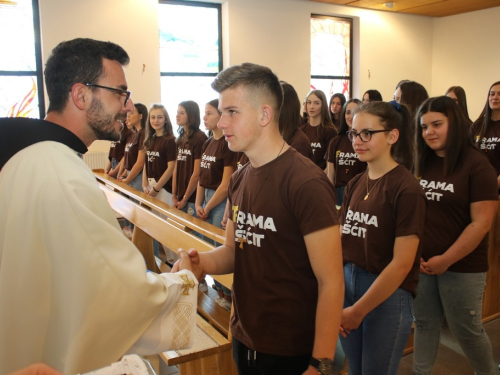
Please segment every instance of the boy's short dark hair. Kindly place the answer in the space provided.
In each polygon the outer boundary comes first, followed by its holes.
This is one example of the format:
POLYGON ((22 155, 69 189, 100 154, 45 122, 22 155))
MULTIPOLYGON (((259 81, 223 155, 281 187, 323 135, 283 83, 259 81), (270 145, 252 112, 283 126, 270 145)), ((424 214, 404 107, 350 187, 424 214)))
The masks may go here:
POLYGON ((283 92, 278 77, 267 67, 251 63, 242 63, 244 64, 232 66, 219 73, 211 85, 216 92, 220 93, 228 89, 234 89, 240 87, 248 88, 252 97, 255 95, 268 100, 275 113, 276 122, 278 119, 283 101, 283 92))

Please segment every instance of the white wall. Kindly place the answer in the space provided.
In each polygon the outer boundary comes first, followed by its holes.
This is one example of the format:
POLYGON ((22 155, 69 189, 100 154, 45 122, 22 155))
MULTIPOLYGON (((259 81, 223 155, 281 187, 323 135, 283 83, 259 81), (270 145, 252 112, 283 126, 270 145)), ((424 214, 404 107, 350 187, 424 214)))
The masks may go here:
MULTIPOLYGON (((432 96, 441 94, 451 85, 462 85, 468 94, 471 117, 476 117, 484 103, 488 85, 499 78, 496 27, 500 18, 500 7, 461 15, 435 19, 428 17, 367 10, 302 0, 228 0, 223 3, 223 29, 224 67, 248 61, 270 66, 283 79, 294 85, 300 97, 305 96, 309 89, 310 59, 310 38, 309 21, 311 13, 354 17, 355 48, 353 97, 360 97, 367 89, 378 89, 386 100, 391 100, 396 83, 402 79, 411 79, 422 83, 432 96)), ((133 98, 138 98, 147 105, 160 101, 158 16, 156 0, 40 0, 43 60, 59 42, 77 37, 88 37, 112 41, 123 46, 132 58, 126 71, 133 98), (143 73, 143 63, 147 67, 143 73)))
POLYGON ((488 9, 465 14, 435 19, 434 24, 432 79, 432 95, 443 95, 450 86, 461 86, 466 90, 469 114, 473 121, 478 117, 486 102, 488 90, 492 83, 500 80, 500 43, 498 39, 500 16, 500 7, 488 9))
POLYGON ((432 18, 379 11, 372 11, 305 0, 229 0, 227 8, 228 12, 228 26, 224 32, 224 37, 229 39, 229 57, 225 62, 227 66, 249 61, 269 66, 277 73, 280 78, 289 82, 295 87, 300 97, 305 96, 310 89, 310 13, 328 15, 354 17, 355 43, 355 55, 359 56, 359 60, 354 60, 354 73, 357 78, 354 83, 353 97, 360 97, 367 89, 378 89, 386 100, 392 98, 395 85, 402 79, 412 79, 430 87, 431 83, 432 51, 432 18), (368 79, 368 69, 372 77, 368 79))
MULTIPOLYGON (((159 73, 159 59, 158 4, 157 0, 39 0, 40 9, 43 62, 45 61, 54 47, 62 41, 80 37, 85 37, 111 41, 120 45, 127 51, 131 59, 130 63, 126 70, 128 85, 133 94, 133 98, 139 98, 147 105, 157 101, 160 96, 159 73), (143 72, 143 63, 146 69, 143 72)), ((91 151, 109 150, 109 142, 97 141, 91 147, 91 151)))

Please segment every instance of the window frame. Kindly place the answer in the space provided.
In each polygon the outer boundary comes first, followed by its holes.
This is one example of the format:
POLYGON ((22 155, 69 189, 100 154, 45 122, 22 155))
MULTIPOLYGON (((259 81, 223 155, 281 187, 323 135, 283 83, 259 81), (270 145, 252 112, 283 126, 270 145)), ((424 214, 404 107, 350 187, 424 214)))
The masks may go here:
POLYGON ((186 6, 200 7, 209 8, 213 8, 217 9, 218 13, 217 21, 218 21, 219 50, 218 53, 219 57, 219 61, 218 72, 214 73, 188 72, 165 72, 160 70, 160 76, 181 77, 183 76, 188 77, 216 77, 218 73, 223 70, 223 64, 222 41, 222 5, 215 3, 209 3, 194 1, 172 0, 159 0, 159 4, 179 5, 186 6))
POLYGON ((40 16, 39 5, 38 0, 31 0, 33 13, 34 44, 35 50, 36 71, 10 71, 12 70, 6 71, 0 70, 0 76, 32 76, 36 77, 39 114, 39 118, 43 119, 46 113, 45 106, 43 71, 43 67, 41 43, 40 16))
MULTIPOLYGON (((350 23, 350 28, 349 47, 350 51, 349 62, 349 72, 350 72, 348 76, 341 76, 319 75, 310 74, 310 83, 312 79, 319 79, 342 80, 349 80, 349 98, 352 98, 353 82, 353 55, 354 51, 353 44, 353 33, 354 19, 350 17, 334 15, 325 15, 312 13, 310 19, 315 18, 322 18, 326 19, 339 18, 344 19, 350 23)), ((328 100, 331 98, 327 98, 328 100)))

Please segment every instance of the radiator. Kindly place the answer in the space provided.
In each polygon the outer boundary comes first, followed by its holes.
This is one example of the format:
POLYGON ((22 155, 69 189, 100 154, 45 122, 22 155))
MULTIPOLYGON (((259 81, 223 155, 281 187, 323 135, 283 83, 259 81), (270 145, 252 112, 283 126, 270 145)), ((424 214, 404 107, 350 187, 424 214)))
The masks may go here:
POLYGON ((106 152, 87 152, 87 153, 83 155, 83 159, 86 164, 92 169, 105 169, 107 161, 108 161, 108 153, 106 152))

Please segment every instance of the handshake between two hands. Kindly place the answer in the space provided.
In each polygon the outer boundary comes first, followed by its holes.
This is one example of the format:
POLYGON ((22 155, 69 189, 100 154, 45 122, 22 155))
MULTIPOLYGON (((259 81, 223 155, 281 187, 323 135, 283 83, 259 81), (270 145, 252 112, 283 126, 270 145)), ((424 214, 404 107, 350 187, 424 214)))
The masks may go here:
POLYGON ((202 267, 199 253, 194 249, 189 249, 187 252, 182 249, 178 249, 179 260, 176 261, 172 268, 171 272, 177 272, 184 269, 190 270, 200 282, 205 278, 206 274, 202 267))

